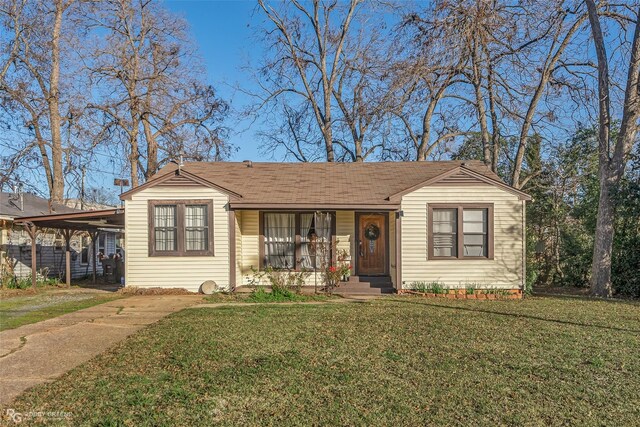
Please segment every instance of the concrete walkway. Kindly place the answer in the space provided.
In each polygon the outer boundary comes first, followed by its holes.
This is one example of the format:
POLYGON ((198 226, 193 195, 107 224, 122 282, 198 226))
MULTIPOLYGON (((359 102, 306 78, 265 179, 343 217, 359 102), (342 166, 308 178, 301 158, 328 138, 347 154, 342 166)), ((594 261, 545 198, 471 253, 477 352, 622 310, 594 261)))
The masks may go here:
POLYGON ((331 299, 324 301, 312 301, 290 302, 267 302, 261 303, 232 301, 227 302, 204 303, 188 307, 190 308, 209 308, 232 307, 243 306, 247 307, 264 306, 281 306, 304 305, 322 305, 331 304, 354 303, 362 303, 381 298, 381 295, 356 295, 354 296, 331 299))
POLYGON ((40 322, 0 332, 0 405, 6 405, 26 389, 39 384, 52 381, 66 372, 106 350, 113 345, 142 328, 170 314, 200 302, 203 297, 195 295, 162 295, 158 296, 137 296, 116 300, 40 322))

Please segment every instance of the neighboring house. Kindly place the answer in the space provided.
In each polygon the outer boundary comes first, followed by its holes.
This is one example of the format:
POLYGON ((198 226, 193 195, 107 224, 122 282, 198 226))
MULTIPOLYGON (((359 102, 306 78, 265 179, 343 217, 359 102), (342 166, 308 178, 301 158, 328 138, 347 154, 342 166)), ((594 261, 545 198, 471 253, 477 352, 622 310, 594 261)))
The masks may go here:
MULTIPOLYGON (((336 242, 336 250, 345 253, 355 276, 345 286, 360 282, 392 291, 411 289, 418 282, 438 282, 448 287, 497 287, 505 289, 523 289, 525 277, 525 201, 531 197, 505 184, 480 161, 448 161, 444 162, 326 163, 188 163, 181 168, 169 164, 146 183, 123 194, 127 238, 126 285, 146 287, 181 287, 195 291, 204 281, 213 280, 221 287, 230 288, 251 284, 252 268, 261 269, 268 265, 278 268, 312 269, 321 264, 326 249, 336 242)), ((320 275, 312 274, 306 284, 313 285, 320 275)))
MULTIPOLYGON (((51 203, 46 199, 27 193, 13 193, 1 192, 0 197, 0 266, 3 278, 7 275, 22 278, 31 276, 31 238, 21 225, 14 224, 14 220, 21 217, 29 217, 41 215, 82 212, 62 204, 51 203)), ((38 233, 37 239, 37 267, 40 274, 46 273, 50 276, 63 277, 65 269, 65 245, 63 236, 59 230, 46 229, 38 233)), ((84 277, 92 274, 93 257, 90 238, 86 232, 73 236, 70 242, 71 250, 71 264, 72 278, 84 277)), ((96 253, 101 253, 107 256, 116 252, 118 234, 112 231, 101 232, 97 242, 96 253)), ((98 261, 95 267, 98 273, 102 273, 102 264, 98 261)))

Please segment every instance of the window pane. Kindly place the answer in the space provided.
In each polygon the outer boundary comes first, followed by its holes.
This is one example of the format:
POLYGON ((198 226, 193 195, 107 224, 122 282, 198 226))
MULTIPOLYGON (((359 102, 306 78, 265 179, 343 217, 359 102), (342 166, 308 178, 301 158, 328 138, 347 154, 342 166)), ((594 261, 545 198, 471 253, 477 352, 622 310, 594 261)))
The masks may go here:
POLYGON ((463 231, 466 233, 485 233, 487 224, 486 220, 487 214, 486 216, 487 210, 485 209, 465 209, 463 212, 463 231))
POLYGON ((156 228, 155 233, 155 249, 158 251, 173 251, 177 250, 176 228, 156 228))
POLYGON ((451 257, 457 256, 457 209, 433 209, 432 213, 433 245, 433 256, 451 257))
POLYGON ((185 223, 186 227, 205 227, 207 224, 207 205, 187 205, 185 213, 185 223))
POLYGON ((172 205, 163 205, 161 206, 155 206, 155 227, 176 227, 176 206, 172 205))
POLYGON ((433 209, 433 233, 454 233, 456 226, 456 209, 433 209))
POLYGON ((487 251, 488 209, 465 209, 463 212, 463 230, 464 234, 463 238, 464 248, 464 255, 467 256, 487 257, 487 251))
POLYGON ((208 246, 208 230, 205 228, 196 228, 192 229, 185 229, 185 249, 188 251, 202 251, 207 250, 208 246))
POLYGON ((208 205, 185 205, 185 251, 203 251, 207 250, 209 246, 208 237, 208 205))
POLYGON ((450 247, 434 247, 434 256, 443 257, 448 257, 455 256, 455 252, 454 248, 450 247))
POLYGON ((154 223, 155 229, 154 233, 155 241, 155 251, 173 251, 177 250, 176 208, 176 205, 159 205, 154 207, 154 223))
POLYGON ((275 268, 295 268, 295 214, 265 213, 263 219, 264 219, 265 257, 265 265, 269 265, 275 268))

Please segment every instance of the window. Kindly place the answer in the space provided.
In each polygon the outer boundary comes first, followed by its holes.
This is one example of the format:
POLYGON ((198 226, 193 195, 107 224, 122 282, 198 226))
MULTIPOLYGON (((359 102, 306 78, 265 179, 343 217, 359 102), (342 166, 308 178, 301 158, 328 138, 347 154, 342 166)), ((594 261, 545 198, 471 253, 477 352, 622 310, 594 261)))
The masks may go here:
POLYGON ((208 216, 208 205, 186 205, 185 209, 185 247, 187 251, 205 251, 208 247, 208 224, 207 220, 208 216))
POLYGON ((313 270, 330 264, 332 259, 331 244, 335 225, 334 214, 325 212, 304 212, 300 213, 290 212, 279 213, 263 212, 261 218, 261 238, 263 242, 261 246, 261 267, 268 266, 278 269, 304 269, 313 270))
POLYGON ((213 255, 213 210, 212 200, 191 200, 169 201, 151 200, 149 204, 149 256, 202 256, 213 255))
POLYGON ((447 259, 480 258, 493 259, 493 238, 492 234, 493 220, 493 205, 428 205, 428 259, 447 259))
POLYGON ((98 235, 98 249, 97 254, 98 258, 107 256, 106 251, 106 234, 102 233, 98 235))
POLYGON ((331 237, 332 215, 329 213, 317 212, 315 213, 304 213, 300 214, 300 268, 309 269, 319 269, 327 266, 331 264, 331 237))
POLYGON ((277 213, 265 213, 263 218, 264 224, 264 228, 265 254, 264 259, 265 265, 269 265, 275 268, 296 268, 296 262, 295 255, 296 249, 296 237, 295 214, 277 213))
POLYGON ((89 264, 90 252, 90 237, 88 236, 82 236, 80 240, 81 249, 80 252, 81 256, 80 257, 80 264, 84 265, 89 264))

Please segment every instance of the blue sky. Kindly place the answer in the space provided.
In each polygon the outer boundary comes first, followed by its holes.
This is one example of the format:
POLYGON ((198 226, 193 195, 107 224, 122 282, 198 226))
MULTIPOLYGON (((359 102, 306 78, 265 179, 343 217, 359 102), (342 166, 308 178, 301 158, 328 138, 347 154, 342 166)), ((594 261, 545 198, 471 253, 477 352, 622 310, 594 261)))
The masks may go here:
MULTIPOLYGON (((252 1, 190 0, 172 0, 164 2, 167 8, 185 17, 191 26, 191 32, 207 68, 209 82, 218 90, 221 97, 231 103, 232 109, 240 109, 249 102, 248 97, 233 89, 234 84, 241 82, 243 87, 250 86, 251 77, 242 71, 242 66, 261 55, 259 49, 252 49, 253 44, 251 23, 258 19, 254 15, 256 3, 252 1)), ((256 128, 247 120, 242 122, 229 121, 226 125, 230 128, 229 142, 237 148, 230 160, 239 161, 246 159, 261 160, 260 155, 254 135, 256 128)))

